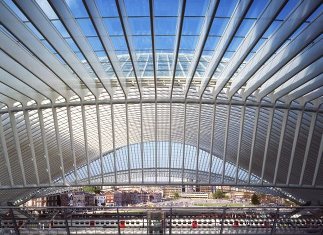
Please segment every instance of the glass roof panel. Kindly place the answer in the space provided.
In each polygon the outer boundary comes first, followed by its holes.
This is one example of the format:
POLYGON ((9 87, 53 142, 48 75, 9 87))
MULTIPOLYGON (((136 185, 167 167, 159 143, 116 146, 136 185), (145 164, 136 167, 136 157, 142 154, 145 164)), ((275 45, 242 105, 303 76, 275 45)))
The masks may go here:
POLYGON ((85 7, 84 6, 82 0, 66 0, 66 2, 70 9, 73 15, 77 18, 89 17, 85 7))
POLYGON ((79 24, 85 36, 97 36, 97 34, 93 25, 90 19, 88 18, 84 19, 78 19, 77 21, 79 24))
POLYGON ((201 30, 201 27, 203 23, 204 19, 204 17, 185 17, 184 20, 182 32, 182 35, 199 35, 201 30))
POLYGON ((218 6, 216 14, 216 17, 230 17, 232 14, 238 2, 238 0, 231 0, 229 5, 227 1, 228 0, 221 0, 218 6))
POLYGON ((110 36, 114 36, 119 35, 117 36, 123 35, 123 32, 120 20, 119 18, 107 18, 103 19, 106 29, 110 36))
POLYGON ((95 0, 96 2, 97 8, 98 8, 100 13, 102 17, 119 17, 116 5, 115 0, 95 0))
POLYGON ((130 26, 130 30, 133 36, 134 35, 149 35, 151 34, 150 25, 150 18, 148 17, 129 17, 128 20, 130 26))
POLYGON ((179 0, 155 0, 154 3, 154 15, 157 16, 177 16, 178 14, 179 0))
POLYGON ((148 0, 124 0, 125 5, 127 14, 129 16, 149 16, 149 4, 148 0))
POLYGON ((265 8, 269 1, 270 0, 256 0, 258 1, 253 1, 253 2, 246 15, 245 18, 258 18, 259 16, 265 8))
POLYGON ((177 24, 177 18, 173 17, 155 17, 154 25, 155 27, 155 35, 174 35, 176 34, 177 24))
POLYGON ((209 0, 187 0, 186 4, 185 15, 186 16, 204 16, 207 8, 209 4, 209 0))
POLYGON ((59 32, 62 36, 62 37, 66 37, 64 38, 70 37, 70 36, 63 24, 62 24, 60 20, 54 20, 52 21, 51 21, 55 27, 59 32))

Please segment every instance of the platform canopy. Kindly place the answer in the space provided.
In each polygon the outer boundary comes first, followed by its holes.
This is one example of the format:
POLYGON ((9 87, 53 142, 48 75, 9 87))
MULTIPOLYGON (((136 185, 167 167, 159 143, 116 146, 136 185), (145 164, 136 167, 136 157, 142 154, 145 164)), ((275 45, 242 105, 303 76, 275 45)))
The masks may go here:
POLYGON ((315 0, 90 0, 1 0, 0 5, 0 202, 14 201, 21 202, 32 195, 42 195, 62 188, 89 185, 228 185, 245 187, 268 192, 277 192, 296 199, 316 201, 323 199, 323 84, 322 1, 315 0))

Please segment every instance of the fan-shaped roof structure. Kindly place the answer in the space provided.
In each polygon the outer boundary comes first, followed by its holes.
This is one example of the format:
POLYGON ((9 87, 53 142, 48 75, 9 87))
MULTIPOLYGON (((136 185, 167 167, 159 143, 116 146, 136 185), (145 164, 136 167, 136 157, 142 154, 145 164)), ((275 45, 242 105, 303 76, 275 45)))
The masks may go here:
POLYGON ((169 184, 230 185, 248 187, 280 193, 304 200, 320 200, 323 195, 323 114, 322 5, 320 0, 231 0, 26 0, 1 0, 0 8, 0 202, 13 201, 33 195, 43 194, 64 188, 90 184, 94 185, 169 184))

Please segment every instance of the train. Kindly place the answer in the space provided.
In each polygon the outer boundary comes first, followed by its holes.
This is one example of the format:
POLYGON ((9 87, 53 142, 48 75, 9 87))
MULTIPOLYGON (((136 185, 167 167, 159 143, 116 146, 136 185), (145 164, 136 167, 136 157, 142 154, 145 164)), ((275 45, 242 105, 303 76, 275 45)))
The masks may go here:
MULTIPOLYGON (((194 217, 190 218, 179 218, 155 220, 151 220, 147 218, 118 218, 120 219, 112 218, 113 219, 95 218, 90 218, 50 219, 40 219, 35 222, 25 219, 17 219, 16 221, 18 228, 36 228, 40 226, 44 228, 66 228, 66 222, 70 228, 88 228, 92 227, 105 228, 118 228, 122 229, 129 228, 145 228, 149 226, 158 226, 166 228, 190 228, 194 229, 201 228, 236 228, 240 227, 251 228, 271 228, 275 225, 278 228, 297 228, 301 229, 306 228, 323 228, 323 218, 280 218, 276 219, 272 218, 267 219, 255 218, 198 218, 194 217)), ((0 220, 0 228, 14 228, 14 224, 12 220, 5 220, 0 220)))

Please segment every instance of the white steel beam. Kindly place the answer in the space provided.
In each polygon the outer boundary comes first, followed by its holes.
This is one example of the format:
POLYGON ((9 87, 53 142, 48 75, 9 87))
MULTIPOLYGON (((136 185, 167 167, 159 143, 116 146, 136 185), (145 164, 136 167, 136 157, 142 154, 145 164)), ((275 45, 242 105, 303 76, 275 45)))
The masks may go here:
POLYGON ((26 126, 26 130, 29 142, 31 152, 31 156, 35 173, 36 180, 36 184, 38 185, 40 184, 38 170, 36 159, 36 157, 34 143, 32 135, 30 123, 29 114, 27 110, 24 110, 24 118, 26 126))
POLYGON ((260 107, 257 107, 255 110, 256 114, 255 115, 255 119, 254 124, 252 137, 251 150, 249 163, 248 172, 248 181, 250 184, 251 174, 252 162, 253 160, 255 148, 256 137, 257 135, 258 124, 260 109, 260 107))
POLYGON ((221 60, 232 40, 242 21, 250 6, 252 2, 251 0, 248 0, 244 1, 239 1, 238 5, 236 7, 222 36, 215 50, 211 60, 205 71, 204 75, 204 79, 202 83, 200 91, 199 96, 202 96, 203 93, 208 84, 217 68, 219 65, 221 60))
POLYGON ((186 122, 187 116, 186 112, 187 108, 187 103, 185 103, 184 112, 184 121, 183 126, 184 124, 183 135, 183 147, 182 164, 182 184, 184 184, 184 176, 185 160, 185 150, 186 134, 186 122))
POLYGON ((70 140, 71 148, 73 159, 74 174, 75 178, 75 185, 78 185, 77 165, 76 158, 74 142, 74 138, 73 131, 72 122, 70 106, 67 106, 67 110, 68 124, 70 140))
POLYGON ((291 156, 289 163, 288 171, 287 175, 286 184, 290 184, 291 172, 294 161, 295 156, 296 152, 296 148, 298 139, 301 126, 302 122, 303 115, 303 111, 300 111, 298 114, 296 125, 296 127, 294 135, 293 143, 292 147, 291 156))
POLYGON ((80 27, 71 13, 67 5, 67 3, 62 0, 50 0, 49 2, 66 27, 68 31, 73 39, 77 44, 82 52, 84 56, 87 60, 90 66, 93 70, 103 87, 111 98, 113 93, 111 83, 111 78, 109 78, 107 74, 104 70, 92 48, 89 44, 80 27))
POLYGON ((289 84, 282 87, 282 86, 278 88, 276 86, 274 87, 269 88, 259 92, 258 95, 260 100, 270 92, 274 90, 275 90, 272 95, 272 99, 274 103, 278 99, 304 84, 317 76, 322 72, 321 69, 323 66, 323 58, 321 58, 301 71, 291 79, 293 79, 292 83, 288 81, 289 84))
POLYGON ((84 141, 85 155, 87 163, 87 172, 88 176, 87 178, 88 184, 91 184, 90 163, 89 155, 88 150, 87 130, 86 118, 85 111, 85 107, 86 106, 82 105, 81 106, 82 121, 83 127, 84 141))
MULTIPOLYGON (((265 31, 270 25, 282 7, 285 5, 286 1, 271 1, 266 8, 259 18, 258 18, 253 27, 239 47, 244 49, 239 51, 234 54, 220 75, 215 86, 215 95, 219 94, 219 93, 234 74, 241 64, 245 59, 261 37, 265 31)), ((207 85, 207 83, 203 83, 201 90, 203 92, 207 85)))
POLYGON ((42 110, 39 109, 38 112, 39 119, 39 123, 41 131, 42 140, 44 149, 44 157, 46 160, 46 165, 47 169, 46 170, 48 173, 49 181, 49 185, 52 185, 52 178, 50 166, 49 159, 48 149, 47 144, 47 139, 45 130, 44 125, 43 115, 42 110))
POLYGON ((33 100, 39 104, 45 99, 46 99, 43 95, 31 87, 30 85, 26 84, 5 70, 4 70, 0 68, 0 82, 1 82, 9 87, 13 88, 17 91, 21 93, 23 93, 27 96, 30 97, 30 100, 33 100))
POLYGON ((116 155, 115 138, 115 132, 114 115, 114 110, 113 105, 114 104, 110 103, 111 119, 112 135, 113 152, 113 161, 114 167, 113 165, 114 171, 114 180, 115 182, 113 183, 117 184, 117 172, 116 159, 116 155))
POLYGON ((211 130, 212 130, 211 133, 211 139, 209 155, 210 159, 209 160, 209 171, 208 178, 209 184, 213 183, 211 181, 212 170, 213 158, 212 160, 213 156, 213 150, 214 140, 215 124, 216 118, 215 120, 216 114, 216 104, 214 104, 213 107, 212 125, 211 130))
POLYGON ((58 122, 57 113, 56 108, 53 107, 52 109, 54 124, 55 133, 57 145, 58 150, 58 154, 60 158, 60 170, 62 175, 63 185, 66 185, 65 170, 63 156, 61 144, 61 139, 59 131, 58 122))
POLYGON ((186 4, 186 0, 179 0, 179 5, 177 23, 176 32, 176 36, 173 54, 173 65, 171 69, 172 75, 171 79, 172 79, 170 90, 170 99, 172 99, 173 93, 174 81, 175 81, 177 66, 178 57, 179 53, 180 43, 182 34, 183 24, 185 12, 186 4))
POLYGON ((197 138, 196 155, 197 153, 196 158, 196 174, 195 179, 196 177, 196 183, 200 182, 199 181, 199 163, 200 147, 200 135, 201 135, 200 131, 201 127, 200 129, 201 121, 201 109, 202 105, 200 102, 199 106, 198 121, 197 138))
MULTIPOLYGON (((139 90, 141 91, 141 83, 139 78, 141 78, 140 71, 135 50, 135 46, 133 44, 132 34, 130 25, 129 25, 127 13, 126 8, 124 1, 125 0, 115 0, 122 28, 128 51, 130 60, 132 65, 137 84, 139 90)), ((142 95, 142 92, 140 92, 140 95, 142 95)))
POLYGON ((127 158, 128 174, 128 181, 130 185, 131 183, 131 169, 130 154, 130 150, 129 133, 129 122, 128 105, 126 101, 125 105, 126 111, 126 132, 127 144, 126 142, 127 146, 127 158))
POLYGON ((273 34, 269 40, 267 40, 260 50, 256 54, 248 63, 237 76, 238 79, 233 80, 229 93, 229 97, 231 97, 239 90, 242 85, 246 83, 249 79, 272 55, 285 41, 308 17, 320 4, 321 0, 314 0, 312 1, 304 1, 300 3, 297 7, 281 25, 277 31, 273 34))
POLYGON ((238 181, 239 162, 240 161, 241 149, 243 133, 244 123, 245 116, 245 112, 246 106, 242 106, 242 108, 240 120, 239 134, 238 145, 237 155, 236 162, 236 166, 235 179, 235 183, 239 182, 238 181))
POLYGON ((99 153, 101 173, 101 180, 102 186, 104 183, 104 174, 103 161, 102 144, 102 138, 101 125, 100 112, 98 103, 96 103, 96 111, 97 121, 98 133, 99 149, 99 153))
MULTIPOLYGON (((269 78, 269 85, 265 84, 262 90, 262 86, 260 91, 257 95, 257 100, 258 102, 266 95, 273 91, 278 87, 286 82, 290 83, 290 85, 294 85, 294 79, 302 73, 306 79, 310 78, 308 74, 314 74, 314 77, 318 75, 323 70, 317 71, 321 67, 316 67, 319 63, 323 64, 323 60, 322 56, 323 54, 320 50, 322 43, 318 42, 310 48, 301 54, 292 59, 292 61, 284 66, 275 74, 269 78), (291 78, 293 82, 289 82, 291 78)), ((266 76, 267 72, 264 72, 260 77, 266 76)), ((307 80, 305 79, 301 79, 303 83, 307 80)), ((269 64, 275 63, 275 59, 273 62, 269 64)), ((243 95, 249 95, 247 93, 243 95)), ((290 89, 289 86, 286 87, 290 89)))
POLYGON ((285 136, 286 126, 289 114, 289 110, 284 110, 283 118, 281 128, 279 144, 277 156, 275 167, 274 175, 273 184, 276 185, 278 170, 280 160, 282 152, 283 142, 285 136))
POLYGON ((203 24, 201 28, 201 30, 199 38, 189 69, 188 73, 186 77, 186 82, 184 94, 185 94, 185 98, 187 97, 189 89, 193 80, 193 78, 196 72, 197 67, 201 58, 203 51, 205 45, 212 25, 216 12, 219 2, 218 0, 212 0, 214 1, 210 1, 207 10, 203 24))
POLYGON ((15 186, 14 185, 13 177, 12 175, 11 166, 8 153, 7 146, 5 138, 4 129, 3 131, 2 115, 0 115, 0 138, 2 149, 3 156, 5 161, 5 164, 7 168, 10 184, 11 187, 15 186))
POLYGON ((223 164, 222 173, 221 182, 224 183, 225 173, 226 173, 225 170, 226 157, 227 153, 228 138, 230 126, 230 116, 231 108, 231 104, 227 106, 227 115, 225 127, 224 145, 223 160, 223 164))
MULTIPOLYGON (((47 82, 52 85, 51 86, 56 88, 54 84, 62 83, 62 85, 67 87, 80 97, 82 95, 82 91, 81 85, 77 78, 58 61, 55 55, 51 53, 31 31, 27 26, 16 17, 14 15, 5 5, 3 1, 0 4, 0 18, 3 23, 22 43, 33 53, 33 57, 35 57, 40 60, 34 60, 42 66, 36 66, 40 71, 43 67, 47 68, 43 71, 48 73, 52 78, 43 80, 47 82)), ((43 20, 38 20, 38 22, 42 22, 46 19, 41 13, 41 11, 37 5, 37 4, 32 1, 15 1, 16 4, 24 9, 24 13, 29 17, 34 19, 41 15, 43 20)), ((59 88, 58 91, 62 91, 59 88)))
POLYGON ((264 174, 267 160, 268 154, 268 149, 270 141, 272 127, 274 114, 275 113, 275 109, 273 108, 271 109, 270 109, 268 125, 267 130, 265 146, 263 160, 261 175, 261 184, 263 184, 264 178, 264 174))
MULTIPOLYGON (((314 99, 319 97, 323 94, 323 90, 319 88, 323 86, 323 74, 321 73, 320 75, 308 82, 303 85, 297 89, 293 91, 285 97, 285 101, 288 102, 290 102, 295 100, 307 94, 309 94, 313 91, 316 90, 318 91, 313 93, 313 97, 310 99, 314 99)), ((304 98, 304 102, 309 102, 310 100, 308 96, 306 100, 304 98)))
MULTIPOLYGON (((4 51, 0 50, 0 62, 1 68, 5 70, 26 84, 30 85, 36 90, 40 93, 42 94, 53 102, 55 102, 56 98, 58 98, 61 94, 59 93, 45 82, 43 80, 38 77, 31 71, 26 67, 23 66, 20 62, 16 60, 6 53, 4 51)), ((30 55, 22 52, 22 53, 19 52, 16 56, 25 57, 20 59, 22 60, 26 60, 27 59, 30 63, 33 60, 29 60, 30 56, 30 55)), ((15 51, 16 50, 20 49, 19 48, 14 42, 14 44, 10 45, 15 47, 15 51)), ((0 40, 3 42, 1 39, 1 32, 0 35, 0 40)))
POLYGON ((321 27, 323 19, 323 15, 313 22, 282 50, 276 55, 271 58, 270 61, 263 66, 252 76, 250 78, 244 91, 243 95, 245 98, 249 96, 260 86, 269 79, 274 83, 282 84, 289 77, 294 74, 295 74, 305 67, 321 57, 323 53, 320 49, 322 44, 319 39, 314 45, 302 52, 303 49, 311 43, 313 43, 313 40, 318 37, 321 33, 321 27), (297 54, 301 52, 301 54, 297 54))
POLYGON ((142 167, 141 171, 142 183, 144 183, 144 148, 143 131, 143 115, 142 102, 140 102, 140 131, 141 135, 140 144, 141 163, 141 169, 142 167))
MULTIPOLYGON (((85 0, 84 3, 89 12, 89 14, 94 26, 98 33, 98 36, 104 48, 111 65, 115 73, 119 83, 125 95, 126 98, 127 96, 126 81, 126 77, 123 72, 120 65, 119 60, 116 53, 112 42, 103 22, 103 20, 95 3, 95 1, 91 0, 85 0)), ((138 85, 138 84, 137 77, 135 76, 137 84, 138 85)), ((138 86, 139 92, 140 92, 139 86, 138 86)))
POLYGON ((13 112, 9 112, 9 114, 13 136, 15 144, 16 151, 18 156, 19 164, 21 171, 23 183, 24 186, 26 186, 26 178, 24 166, 22 156, 20 144, 19 138, 17 130, 16 120, 15 115, 13 112))
POLYGON ((300 178, 299 181, 299 185, 301 185, 303 184, 303 180, 306 166, 307 165, 307 161, 309 154, 311 144, 314 131, 315 127, 315 125, 317 117, 317 112, 315 113, 313 113, 311 117, 311 121, 309 130, 308 135, 305 152, 304 156, 303 161, 300 178))
POLYGON ((323 150, 323 133, 321 136, 320 146, 319 149, 316 163, 313 177, 312 184, 313 188, 315 186, 317 186, 316 183, 317 178, 320 165, 322 160, 323 150))

